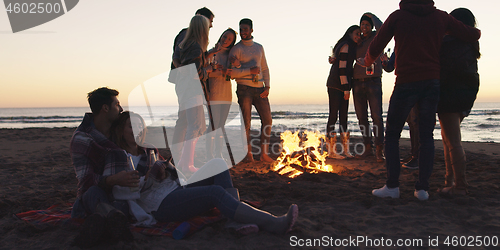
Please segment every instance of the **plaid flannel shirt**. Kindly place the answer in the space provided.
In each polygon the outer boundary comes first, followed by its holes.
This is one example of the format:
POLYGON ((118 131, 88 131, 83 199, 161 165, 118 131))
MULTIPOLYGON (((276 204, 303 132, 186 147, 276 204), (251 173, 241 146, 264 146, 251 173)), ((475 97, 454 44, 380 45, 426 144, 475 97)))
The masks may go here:
MULTIPOLYGON (((121 171, 129 169, 128 161, 126 151, 118 147, 117 145, 107 138, 93 126, 93 115, 90 113, 86 113, 81 124, 74 133, 70 145, 70 151, 78 182, 77 198, 80 198, 91 186, 98 185, 110 194, 112 189, 104 184, 104 179, 108 176, 115 174, 121 171), (109 175, 102 175, 106 171, 109 175)), ((141 154, 141 158, 136 168, 141 176, 145 175, 149 169, 149 160, 150 150, 154 150, 160 161, 156 164, 161 164, 163 159, 156 148, 153 146, 148 146, 143 148, 145 152, 141 154)), ((155 176, 151 176, 156 179, 160 177, 155 176)))
POLYGON ((104 184, 104 179, 108 176, 103 176, 104 169, 109 169, 108 173, 112 175, 129 168, 127 158, 125 151, 112 142, 107 138, 93 126, 93 115, 90 113, 86 113, 82 122, 73 135, 70 146, 70 152, 78 181, 77 198, 80 198, 91 186, 98 185, 108 191, 104 184))

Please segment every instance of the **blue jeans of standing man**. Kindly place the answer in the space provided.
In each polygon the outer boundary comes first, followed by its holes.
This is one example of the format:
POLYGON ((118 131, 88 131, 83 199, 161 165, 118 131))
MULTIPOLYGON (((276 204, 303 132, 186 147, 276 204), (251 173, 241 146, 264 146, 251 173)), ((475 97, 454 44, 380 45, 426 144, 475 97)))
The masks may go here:
POLYGON ((217 175, 192 184, 187 185, 185 188, 180 187, 173 191, 164 198, 157 211, 151 213, 158 220, 163 222, 178 221, 183 221, 206 212, 215 207, 216 207, 220 210, 222 214, 229 218, 233 218, 236 210, 240 202, 228 193, 225 189, 229 188, 233 188, 233 185, 229 171, 227 170, 217 175))
POLYGON ((414 82, 396 84, 391 97, 387 117, 385 143, 386 165, 388 178, 386 183, 387 187, 392 188, 399 187, 400 164, 399 151, 399 139, 406 120, 413 106, 418 105, 419 113, 419 139, 420 143, 419 160, 419 178, 415 185, 416 190, 429 190, 429 179, 432 173, 434 157, 434 145, 433 132, 436 121, 436 112, 439 99, 440 85, 437 79, 414 82))
POLYGON ((255 107, 260 117, 261 123, 261 144, 268 144, 270 141, 270 137, 272 122, 272 117, 271 113, 270 104, 268 98, 261 98, 260 95, 265 89, 264 87, 259 88, 246 86, 238 84, 236 93, 238 98, 238 102, 242 113, 248 145, 251 145, 250 137, 251 117, 252 105, 255 107))
POLYGON ((382 88, 381 77, 376 78, 371 78, 364 81, 357 80, 353 80, 353 96, 355 109, 361 132, 363 136, 363 143, 366 145, 370 145, 372 140, 372 133, 368 119, 368 104, 371 112, 371 116, 373 123, 373 132, 375 139, 375 146, 382 145, 384 142, 384 127, 382 113, 382 88))

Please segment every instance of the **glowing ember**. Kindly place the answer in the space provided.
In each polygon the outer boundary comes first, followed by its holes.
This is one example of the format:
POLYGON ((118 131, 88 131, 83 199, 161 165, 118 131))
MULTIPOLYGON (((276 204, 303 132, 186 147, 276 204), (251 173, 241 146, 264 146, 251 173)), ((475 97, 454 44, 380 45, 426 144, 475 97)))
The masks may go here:
POLYGON ((333 172, 333 167, 325 163, 327 155, 327 152, 321 149, 326 137, 318 132, 306 131, 298 131, 294 133, 290 131, 286 131, 281 134, 282 146, 282 152, 273 165, 272 170, 277 172, 281 175, 286 175, 290 178, 293 178, 302 174, 306 171, 310 173, 327 172, 333 172))

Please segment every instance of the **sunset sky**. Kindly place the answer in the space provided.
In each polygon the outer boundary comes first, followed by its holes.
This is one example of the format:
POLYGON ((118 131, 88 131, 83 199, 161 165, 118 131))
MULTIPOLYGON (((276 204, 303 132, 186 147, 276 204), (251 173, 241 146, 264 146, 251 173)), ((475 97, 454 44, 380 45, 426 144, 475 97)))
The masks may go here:
MULTIPOLYGON (((327 61, 330 49, 350 25, 358 23, 363 12, 372 12, 384 21, 390 13, 399 8, 399 0, 357 1, 291 1, 239 1, 175 1, 175 5, 165 0, 132 1, 128 0, 84 0, 66 14, 45 24, 13 34, 5 11, 0 11, 0 108, 11 107, 87 107, 86 93, 101 86, 108 86, 119 90, 122 104, 127 105, 128 94, 139 85, 156 76, 169 71, 171 59, 173 39, 182 28, 187 27, 196 9, 206 6, 214 12, 215 18, 210 34, 210 48, 214 45, 223 31, 229 27, 237 30, 239 19, 247 17, 254 21, 254 41, 264 45, 271 76, 270 104, 326 104, 328 100, 325 86, 330 66, 327 61)), ((479 71, 482 80, 477 102, 497 102, 500 98, 500 71, 496 65, 500 56, 498 45, 498 19, 493 1, 479 0, 435 0, 437 8, 450 12, 457 7, 468 7, 475 15, 483 35, 480 40, 482 57, 479 61, 479 71)), ((388 102, 394 83, 394 73, 383 73, 384 102, 388 102)), ((165 93, 166 102, 172 93, 165 93)), ((393 42, 388 45, 393 51, 393 42)))

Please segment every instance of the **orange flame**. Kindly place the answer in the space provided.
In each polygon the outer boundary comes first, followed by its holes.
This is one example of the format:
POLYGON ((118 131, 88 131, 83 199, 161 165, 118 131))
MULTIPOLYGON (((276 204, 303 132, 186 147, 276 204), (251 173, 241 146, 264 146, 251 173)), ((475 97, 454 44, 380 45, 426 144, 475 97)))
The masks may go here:
POLYGON ((325 163, 328 154, 322 149, 322 145, 325 140, 325 136, 319 133, 320 132, 304 131, 298 131, 294 133, 290 131, 286 131, 281 134, 282 146, 282 152, 273 165, 272 170, 277 172, 281 175, 286 175, 290 178, 296 177, 302 174, 306 171, 310 173, 327 172, 333 172, 333 167, 325 163))

